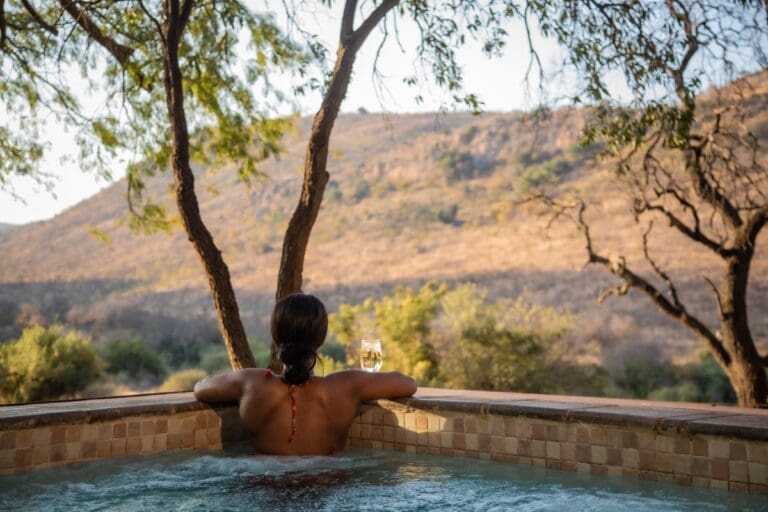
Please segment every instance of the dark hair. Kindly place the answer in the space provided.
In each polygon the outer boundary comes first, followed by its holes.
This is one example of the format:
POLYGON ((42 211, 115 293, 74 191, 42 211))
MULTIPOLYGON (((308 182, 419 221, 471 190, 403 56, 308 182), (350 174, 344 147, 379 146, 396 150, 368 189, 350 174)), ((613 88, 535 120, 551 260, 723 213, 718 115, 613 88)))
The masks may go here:
POLYGON ((313 295, 297 293, 286 296, 276 303, 271 319, 271 333, 273 341, 278 350, 278 357, 285 366, 284 379, 288 384, 300 384, 306 382, 310 377, 318 356, 317 351, 324 341, 326 336, 328 323, 326 310, 322 302, 313 295))

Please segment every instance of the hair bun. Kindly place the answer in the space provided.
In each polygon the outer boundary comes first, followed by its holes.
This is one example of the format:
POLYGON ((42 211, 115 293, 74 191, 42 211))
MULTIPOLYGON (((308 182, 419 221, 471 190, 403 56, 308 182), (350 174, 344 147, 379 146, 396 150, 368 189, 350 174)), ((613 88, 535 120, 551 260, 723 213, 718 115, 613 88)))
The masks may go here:
POLYGON ((292 343, 286 343, 279 348, 279 358, 285 366, 284 378, 287 383, 292 384, 300 384, 308 380, 316 363, 317 357, 316 352, 309 346, 292 343))

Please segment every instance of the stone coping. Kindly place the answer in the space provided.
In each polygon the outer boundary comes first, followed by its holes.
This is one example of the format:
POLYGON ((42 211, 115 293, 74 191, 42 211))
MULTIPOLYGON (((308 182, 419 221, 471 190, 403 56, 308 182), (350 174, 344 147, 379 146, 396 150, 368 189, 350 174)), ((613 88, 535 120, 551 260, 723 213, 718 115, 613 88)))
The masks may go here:
MULTIPOLYGON (((506 416, 523 416, 558 421, 644 427, 659 431, 725 436, 749 440, 768 441, 768 410, 715 405, 555 395, 441 389, 437 388, 420 388, 413 397, 394 400, 379 400, 374 403, 385 409, 411 408, 435 412, 460 412, 506 416)), ((110 420, 128 416, 156 415, 209 409, 210 406, 197 401, 191 392, 181 392, 0 406, 0 431, 77 422, 86 423, 110 420)))

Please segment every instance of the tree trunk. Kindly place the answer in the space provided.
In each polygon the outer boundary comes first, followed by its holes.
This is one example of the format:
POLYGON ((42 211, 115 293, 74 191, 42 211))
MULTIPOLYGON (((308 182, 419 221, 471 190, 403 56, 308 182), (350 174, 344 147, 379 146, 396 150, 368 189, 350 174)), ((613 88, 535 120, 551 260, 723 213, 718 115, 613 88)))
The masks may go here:
POLYGON ((739 253, 727 259, 727 270, 722 283, 721 310, 721 331, 724 345, 731 357, 730 364, 724 369, 736 393, 740 407, 756 407, 765 406, 768 399, 768 384, 765 367, 756 349, 748 323, 746 295, 750 266, 754 248, 746 244, 739 253))
MULTIPOLYGON (((172 148, 170 162, 176 185, 176 198, 178 207, 188 238, 192 243, 200 258, 207 277, 218 319, 219 325, 232 367, 236 370, 256 365, 247 341, 227 266, 224 261, 221 253, 201 217, 194 187, 194 176, 190 167, 188 130, 184 111, 182 75, 179 67, 178 56, 178 46, 185 22, 184 12, 176 16, 170 11, 165 29, 166 50, 164 66, 166 99, 171 126, 172 148)), ((178 1, 171 0, 171 4, 175 3, 178 9, 178 1)))

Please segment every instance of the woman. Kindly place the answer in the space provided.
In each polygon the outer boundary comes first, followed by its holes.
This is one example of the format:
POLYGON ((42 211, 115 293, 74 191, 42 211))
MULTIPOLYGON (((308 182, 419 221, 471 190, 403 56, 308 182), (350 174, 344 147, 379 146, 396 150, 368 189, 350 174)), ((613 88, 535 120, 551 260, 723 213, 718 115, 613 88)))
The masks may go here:
POLYGON ((261 453, 287 455, 331 454, 344 447, 349 428, 362 402, 368 400, 411 396, 417 389, 413 379, 397 372, 371 373, 354 370, 338 372, 325 377, 316 377, 311 374, 318 358, 317 351, 324 342, 327 331, 327 315, 322 301, 311 295, 298 293, 287 296, 276 304, 271 319, 271 333, 283 366, 283 375, 274 374, 270 370, 249 368, 229 374, 208 377, 197 383, 194 389, 195 397, 203 402, 239 402, 240 417, 244 424, 253 434, 255 449, 261 453))

